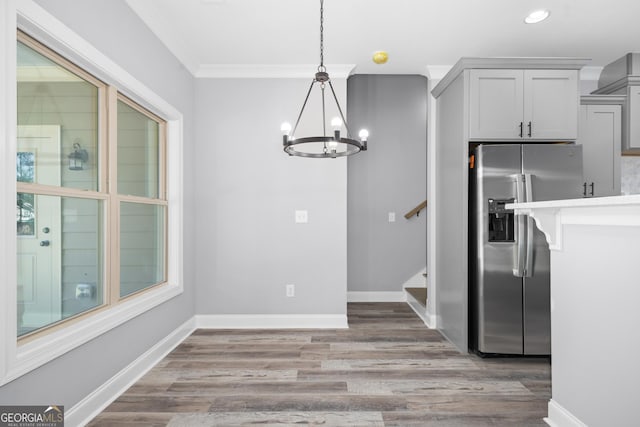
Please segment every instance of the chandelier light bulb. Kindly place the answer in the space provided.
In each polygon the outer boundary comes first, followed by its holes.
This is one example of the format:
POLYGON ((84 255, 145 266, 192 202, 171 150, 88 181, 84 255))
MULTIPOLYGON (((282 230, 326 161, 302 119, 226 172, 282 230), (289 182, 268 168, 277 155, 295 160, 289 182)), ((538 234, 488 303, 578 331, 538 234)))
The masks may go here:
POLYGON ((363 141, 367 141, 369 134, 368 130, 364 129, 361 129, 359 133, 359 138, 363 141))
POLYGON ((281 126, 281 130, 282 134, 288 136, 290 133, 292 128, 290 123, 286 122, 283 122, 281 126))
POLYGON ((333 158, 349 156, 367 150, 366 141, 352 138, 349 126, 344 116, 330 77, 324 62, 324 0, 319 0, 320 6, 320 62, 312 80, 292 131, 290 124, 285 123, 281 126, 283 149, 289 156, 295 156, 311 158, 333 158), (308 136, 298 134, 296 139, 293 134, 298 133, 298 124, 303 115, 306 106, 314 87, 321 91, 320 98, 322 102, 321 107, 321 129, 322 133, 308 136), (328 121, 327 111, 325 107, 325 98, 332 100, 335 104, 336 109, 329 110, 340 114, 328 121), (327 130, 329 121, 331 126, 327 130))

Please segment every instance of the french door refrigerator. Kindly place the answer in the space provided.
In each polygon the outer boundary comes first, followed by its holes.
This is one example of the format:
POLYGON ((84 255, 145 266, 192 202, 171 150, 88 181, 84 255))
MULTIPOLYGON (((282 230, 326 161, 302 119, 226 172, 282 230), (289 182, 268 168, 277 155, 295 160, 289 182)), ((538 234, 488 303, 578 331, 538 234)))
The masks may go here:
POLYGON ((582 146, 562 144, 503 144, 499 145, 478 145, 474 151, 474 164, 470 171, 469 253, 470 343, 472 350, 483 354, 550 355, 550 256, 547 241, 533 219, 525 215, 514 215, 513 211, 505 207, 508 203, 582 198, 582 146))

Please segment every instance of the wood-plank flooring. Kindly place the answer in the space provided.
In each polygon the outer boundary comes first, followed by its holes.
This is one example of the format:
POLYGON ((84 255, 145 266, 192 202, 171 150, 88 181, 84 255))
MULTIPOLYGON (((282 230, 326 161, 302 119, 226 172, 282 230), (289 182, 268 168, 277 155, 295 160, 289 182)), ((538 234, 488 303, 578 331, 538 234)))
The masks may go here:
POLYGON ((90 426, 231 426, 250 425, 273 426, 295 425, 330 426, 519 426, 543 426, 550 394, 550 360, 545 358, 513 358, 485 359, 461 354, 436 331, 428 329, 405 303, 354 303, 348 305, 349 330, 197 330, 170 354, 91 422, 90 426))

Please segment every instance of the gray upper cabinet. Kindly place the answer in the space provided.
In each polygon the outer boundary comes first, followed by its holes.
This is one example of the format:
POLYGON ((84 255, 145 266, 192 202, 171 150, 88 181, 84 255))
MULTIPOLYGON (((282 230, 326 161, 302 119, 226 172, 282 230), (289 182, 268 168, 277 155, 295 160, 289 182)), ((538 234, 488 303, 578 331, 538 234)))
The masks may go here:
POLYGON ((640 155, 640 118, 638 114, 640 111, 640 86, 636 85, 629 85, 627 88, 627 101, 628 101, 625 118, 627 134, 623 144, 623 154, 640 155))
MULTIPOLYGON (((587 96, 582 98, 582 104, 580 110, 579 133, 577 143, 583 146, 583 172, 584 178, 583 191, 584 197, 620 195, 620 164, 622 124, 622 106, 616 104, 616 97, 608 97, 611 103, 607 106, 607 97, 600 101, 597 96, 587 96)), ((617 97, 623 101, 625 97, 617 97)))
POLYGON ((622 154, 631 155, 640 155, 640 53, 629 53, 604 67, 601 73, 598 84, 598 89, 591 93, 595 95, 622 95, 626 96, 626 101, 623 105, 622 112, 622 154))
POLYGON ((507 70, 471 69, 470 74, 469 115, 470 125, 470 138, 477 139, 519 139, 523 124, 524 106, 524 89, 523 80, 524 74, 522 70, 507 70))
POLYGON ((470 74, 469 108, 470 140, 573 140, 577 139, 578 121, 578 70, 545 70, 471 69, 470 74))

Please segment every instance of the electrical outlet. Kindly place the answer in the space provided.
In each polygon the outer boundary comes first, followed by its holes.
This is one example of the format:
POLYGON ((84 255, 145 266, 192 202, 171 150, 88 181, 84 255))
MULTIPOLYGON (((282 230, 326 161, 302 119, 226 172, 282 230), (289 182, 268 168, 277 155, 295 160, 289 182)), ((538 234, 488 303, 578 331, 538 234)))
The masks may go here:
POLYGON ((298 223, 307 223, 308 221, 308 211, 306 210, 296 210, 295 213, 295 222, 298 223))
POLYGON ((294 297, 295 295, 295 285, 293 284, 287 284, 286 287, 286 297, 294 297))

